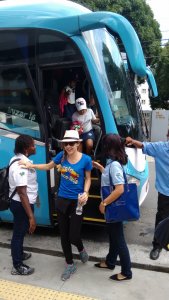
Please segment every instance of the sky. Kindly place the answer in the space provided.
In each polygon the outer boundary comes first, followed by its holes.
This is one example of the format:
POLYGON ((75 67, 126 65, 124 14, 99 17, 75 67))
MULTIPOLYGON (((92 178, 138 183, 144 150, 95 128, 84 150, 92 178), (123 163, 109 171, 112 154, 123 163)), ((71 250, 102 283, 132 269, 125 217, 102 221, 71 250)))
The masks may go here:
POLYGON ((163 43, 165 43, 168 41, 164 39, 168 39, 169 41, 169 10, 168 8, 169 0, 146 0, 146 2, 151 8, 154 14, 154 18, 157 20, 160 25, 160 29, 162 34, 163 43))

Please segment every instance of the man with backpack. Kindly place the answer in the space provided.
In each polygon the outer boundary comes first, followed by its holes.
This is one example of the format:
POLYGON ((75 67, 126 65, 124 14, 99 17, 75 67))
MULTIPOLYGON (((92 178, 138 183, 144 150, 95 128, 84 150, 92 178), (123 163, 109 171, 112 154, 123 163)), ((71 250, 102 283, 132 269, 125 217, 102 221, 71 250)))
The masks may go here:
POLYGON ((28 259, 31 257, 31 253, 27 253, 23 251, 23 246, 24 238, 27 232, 31 234, 33 233, 36 227, 36 224, 34 216, 34 203, 36 202, 38 194, 38 187, 37 182, 36 173, 35 169, 27 170, 29 169, 24 169, 19 165, 18 160, 23 160, 30 161, 28 157, 36 152, 34 141, 31 136, 25 135, 21 135, 16 139, 14 152, 15 156, 10 160, 9 177, 9 196, 11 196, 15 190, 16 190, 10 202, 10 209, 13 215, 14 219, 13 234, 11 242, 11 252, 13 263, 13 267, 11 273, 13 275, 29 275, 34 272, 34 268, 28 266, 23 263, 23 261, 28 259))

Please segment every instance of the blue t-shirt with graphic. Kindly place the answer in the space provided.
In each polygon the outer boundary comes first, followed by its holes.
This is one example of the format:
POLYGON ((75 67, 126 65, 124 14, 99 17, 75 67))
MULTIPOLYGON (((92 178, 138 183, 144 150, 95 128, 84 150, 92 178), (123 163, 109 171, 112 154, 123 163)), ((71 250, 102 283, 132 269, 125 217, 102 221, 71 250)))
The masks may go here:
POLYGON ((92 167, 92 162, 91 157, 83 153, 81 158, 77 163, 73 164, 69 163, 70 162, 66 159, 62 162, 61 162, 63 155, 63 151, 61 151, 61 152, 57 154, 55 158, 53 160, 55 164, 61 164, 61 177, 59 189, 58 194, 59 197, 61 197, 69 199, 78 199, 78 194, 84 192, 85 171, 91 171, 92 167))

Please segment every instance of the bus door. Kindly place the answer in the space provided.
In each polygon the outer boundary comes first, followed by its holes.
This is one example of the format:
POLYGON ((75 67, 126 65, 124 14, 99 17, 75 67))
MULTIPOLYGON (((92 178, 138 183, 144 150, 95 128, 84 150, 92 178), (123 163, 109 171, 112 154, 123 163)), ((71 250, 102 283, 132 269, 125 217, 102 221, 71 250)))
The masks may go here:
MULTIPOLYGON (((7 165, 14 154, 13 149, 14 151, 15 140, 19 134, 28 134, 35 140, 36 148, 36 154, 30 158, 32 159, 34 163, 45 163, 47 159, 46 152, 46 145, 45 141, 47 140, 46 133, 45 117, 43 113, 42 106, 38 98, 36 90, 27 64, 19 64, 13 65, 1 65, 0 68, 0 141, 1 155, 0 166, 1 168, 7 165)), ((35 205, 35 216, 38 225, 49 225, 51 224, 49 208, 48 193, 48 176, 47 172, 40 171, 42 172, 37 172, 39 191, 39 199, 37 205, 35 205)), ((8 211, 0 212, 0 219, 3 221, 12 221, 12 216, 9 210, 8 211)))
MULTIPOLYGON (((80 97, 84 97, 89 105, 90 93, 95 96, 92 86, 87 78, 84 68, 83 64, 78 64, 74 63, 74 64, 67 66, 63 64, 58 66, 56 65, 44 67, 40 67, 39 72, 40 83, 41 83, 39 90, 41 95, 44 100, 44 105, 46 113, 49 140, 51 140, 50 147, 49 155, 50 159, 61 150, 61 145, 57 141, 57 139, 62 139, 65 131, 71 128, 72 121, 68 117, 62 116, 59 107, 59 97, 63 89, 69 82, 72 78, 76 80, 76 86, 75 90, 76 98, 80 97)), ((100 174, 98 170, 94 169, 92 171, 92 182, 90 190, 89 199, 88 203, 84 209, 84 220, 93 222, 103 222, 103 217, 100 213, 98 208, 100 201, 100 174)), ((92 155, 92 159, 96 160, 102 163, 101 142, 101 138, 102 134, 101 125, 97 125, 93 125, 95 135, 95 139, 94 144, 92 155)), ((51 203, 55 203, 57 200, 57 194, 59 182, 59 176, 56 170, 51 169, 50 172, 50 182, 52 199, 53 199, 51 203)), ((53 218, 53 222, 57 222, 57 216, 54 209, 54 207, 52 204, 53 218)), ((86 149, 83 149, 84 154, 86 149)))
MULTIPOLYGON (((72 122, 71 119, 61 114, 59 104, 59 98, 62 91, 64 87, 68 85, 69 81, 76 78, 79 83, 84 81, 79 79, 80 77, 84 78, 84 72, 82 68, 76 63, 68 66, 63 63, 62 65, 53 64, 49 66, 40 66, 38 71, 39 81, 39 94, 40 94, 44 104, 44 111, 46 116, 46 120, 48 136, 49 146, 47 150, 47 154, 49 158, 49 162, 58 152, 62 151, 60 143, 56 140, 62 139, 65 132, 65 130, 70 130, 72 122)), ((57 217, 55 209, 55 203, 57 200, 57 193, 59 185, 60 177, 56 169, 51 169, 49 172, 50 175, 48 179, 48 183, 50 191, 49 192, 51 200, 51 214, 53 223, 57 223, 57 217)))

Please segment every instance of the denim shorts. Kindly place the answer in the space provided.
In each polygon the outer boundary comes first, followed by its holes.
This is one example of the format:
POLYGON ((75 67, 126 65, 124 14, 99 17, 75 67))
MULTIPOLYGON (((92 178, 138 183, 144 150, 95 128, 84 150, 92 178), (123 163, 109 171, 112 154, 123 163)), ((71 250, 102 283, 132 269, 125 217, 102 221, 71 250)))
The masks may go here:
POLYGON ((91 130, 89 131, 84 133, 80 135, 80 138, 84 139, 82 140, 85 141, 89 139, 95 140, 93 139, 95 139, 93 130, 91 130))

